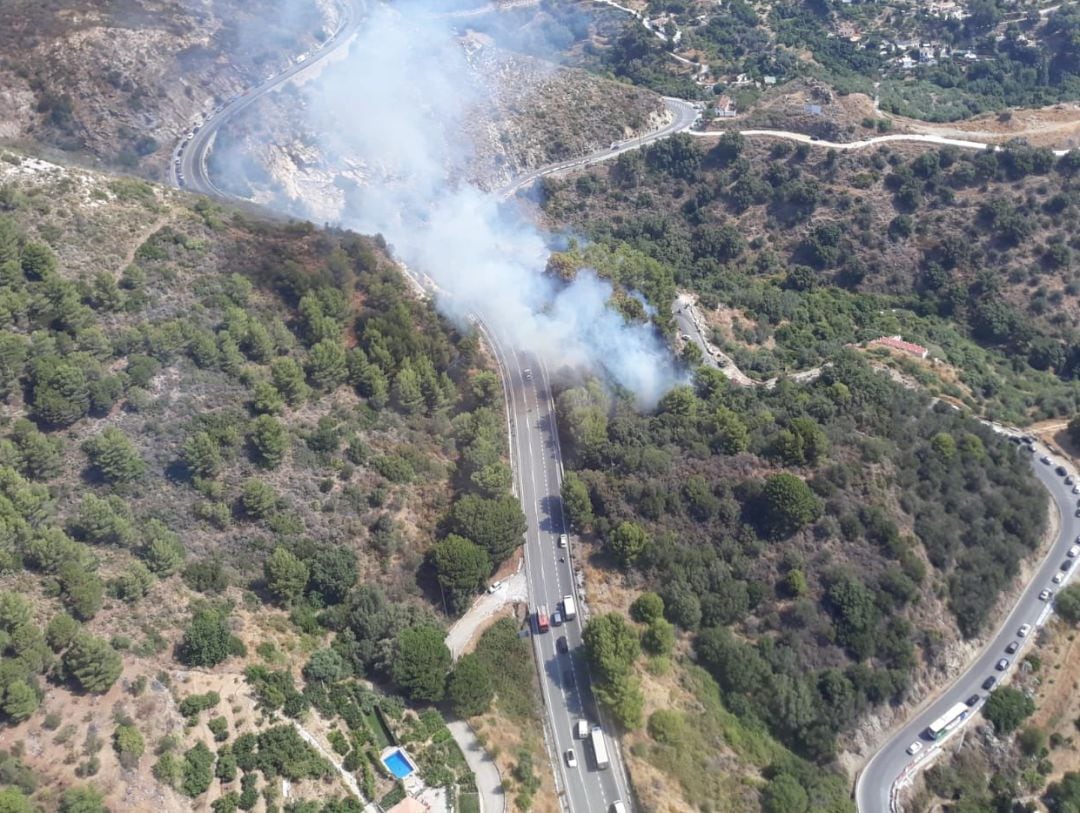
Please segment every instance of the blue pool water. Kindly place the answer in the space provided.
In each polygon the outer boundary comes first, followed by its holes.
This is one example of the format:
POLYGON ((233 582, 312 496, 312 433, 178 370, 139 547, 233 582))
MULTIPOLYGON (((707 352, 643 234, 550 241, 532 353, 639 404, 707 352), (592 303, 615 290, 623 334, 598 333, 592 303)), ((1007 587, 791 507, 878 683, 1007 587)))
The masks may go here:
POLYGON ((399 779, 403 779, 409 776, 413 771, 413 767, 409 761, 400 750, 396 750, 382 758, 383 762, 394 776, 399 779))

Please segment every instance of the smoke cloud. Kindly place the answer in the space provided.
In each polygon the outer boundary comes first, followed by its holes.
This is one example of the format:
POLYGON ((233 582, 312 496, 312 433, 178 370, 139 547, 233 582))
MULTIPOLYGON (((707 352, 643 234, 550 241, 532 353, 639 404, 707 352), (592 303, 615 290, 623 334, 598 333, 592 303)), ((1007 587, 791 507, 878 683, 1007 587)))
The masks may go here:
POLYGON ((327 70, 308 100, 309 125, 324 138, 323 153, 346 157, 367 182, 349 191, 339 220, 358 231, 383 233, 402 262, 430 276, 445 294, 438 297, 440 309, 459 322, 474 314, 515 349, 537 353, 553 370, 568 365, 606 373, 619 385, 634 393, 642 406, 652 406, 680 377, 670 353, 653 326, 628 322, 608 305, 612 290, 610 284, 587 271, 568 284, 543 273, 550 250, 544 235, 496 193, 485 192, 466 181, 470 146, 461 135, 466 117, 485 101, 486 90, 468 63, 468 54, 444 20, 417 4, 374 7, 345 59, 327 70))

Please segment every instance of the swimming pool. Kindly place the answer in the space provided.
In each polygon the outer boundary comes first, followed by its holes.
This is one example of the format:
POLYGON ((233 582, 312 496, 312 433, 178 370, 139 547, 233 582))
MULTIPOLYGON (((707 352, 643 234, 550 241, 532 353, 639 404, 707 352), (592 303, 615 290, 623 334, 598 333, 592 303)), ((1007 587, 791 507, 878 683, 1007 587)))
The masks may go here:
POLYGON ((382 760, 390 772, 398 779, 403 779, 414 773, 415 767, 406 755, 400 749, 396 749, 382 757, 382 760))

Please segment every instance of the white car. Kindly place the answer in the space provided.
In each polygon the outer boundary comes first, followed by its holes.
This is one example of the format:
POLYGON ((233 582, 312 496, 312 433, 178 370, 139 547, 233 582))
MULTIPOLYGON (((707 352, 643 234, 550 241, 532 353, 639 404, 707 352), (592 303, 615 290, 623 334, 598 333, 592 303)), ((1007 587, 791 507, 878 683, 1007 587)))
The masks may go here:
POLYGON ((1019 637, 1026 637, 1032 628, 1030 624, 1024 624, 1018 629, 1017 633, 1019 637))
POLYGON ((1072 490, 1073 495, 1080 494, 1080 483, 1074 485, 1072 489, 1072 490))
POLYGON ((923 747, 923 743, 920 741, 914 741, 907 749, 907 753, 913 756, 917 754, 921 751, 923 747))
POLYGON ((613 803, 610 809, 610 813, 626 813, 626 808, 625 804, 621 801, 617 801, 613 803))
POLYGON ((493 594, 502 587, 504 583, 503 580, 498 580, 489 585, 487 591, 489 594, 493 594))
POLYGON ((565 754, 566 763, 569 768, 576 768, 578 765, 577 759, 573 749, 568 749, 565 754))
POLYGON ((1044 601, 1048 601, 1053 595, 1053 590, 1045 589, 1039 593, 1039 600, 1044 601))
POLYGON ((1070 558, 1076 558, 1080 553, 1080 546, 1074 545, 1067 551, 1067 556, 1070 558))
POLYGON ((1052 578, 1052 582, 1055 584, 1061 584, 1064 578, 1065 573, 1057 572, 1052 578))
POLYGON ((568 548, 568 536, 565 532, 559 535, 558 546, 561 548, 568 548))

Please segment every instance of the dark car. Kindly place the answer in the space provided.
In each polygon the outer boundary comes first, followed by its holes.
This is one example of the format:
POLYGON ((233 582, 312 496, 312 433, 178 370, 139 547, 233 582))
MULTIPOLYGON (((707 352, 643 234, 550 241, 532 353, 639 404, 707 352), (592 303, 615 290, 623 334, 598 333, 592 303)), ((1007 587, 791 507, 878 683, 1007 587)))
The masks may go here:
POLYGON ((571 688, 576 685, 576 681, 575 676, 573 670, 565 670, 563 677, 563 682, 565 687, 571 688))
POLYGON ((1066 572, 1070 570, 1073 564, 1073 559, 1067 559, 1061 563, 1060 570, 1066 572))
POLYGON ((988 691, 993 688, 997 681, 996 677, 990 675, 982 684, 982 689, 988 691))
POLYGON ((978 704, 981 698, 979 694, 972 694, 965 702, 968 707, 973 707, 978 704))
POLYGON ((556 641, 556 646, 557 650, 561 653, 568 653, 568 642, 566 636, 560 636, 556 641))
POLYGON ((1014 640, 1007 645, 1005 649, 1006 653, 1011 654, 1015 653, 1019 647, 1019 641, 1014 640))
POLYGON ((1055 473, 1059 476, 1063 477, 1067 475, 1067 471, 1064 466, 1058 465, 1060 466, 1055 467, 1055 473))
POLYGON ((1034 437, 1029 435, 1024 435, 1022 439, 1024 443, 1029 445, 1034 443, 1034 437))

